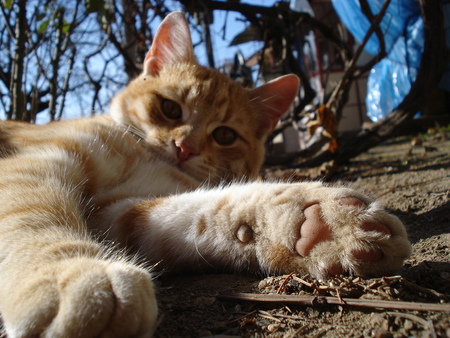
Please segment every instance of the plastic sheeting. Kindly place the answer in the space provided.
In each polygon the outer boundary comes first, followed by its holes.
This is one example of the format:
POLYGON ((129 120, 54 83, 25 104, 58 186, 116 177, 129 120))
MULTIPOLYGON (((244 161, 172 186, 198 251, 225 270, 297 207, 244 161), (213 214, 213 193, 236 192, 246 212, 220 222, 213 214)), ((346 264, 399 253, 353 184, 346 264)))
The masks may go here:
MULTIPOLYGON (((416 77, 420 64, 424 43, 423 21, 421 17, 419 2, 414 0, 392 0, 380 25, 384 37, 387 56, 371 69, 369 76, 367 87, 366 105, 368 117, 375 122, 382 119, 398 106, 408 93, 416 77)), ((370 23, 362 12, 358 0, 332 0, 334 8, 343 22, 356 39, 361 42, 370 26, 370 23)), ((378 39, 374 33, 364 47, 367 52, 374 55, 378 54, 380 47, 378 39)), ((379 13, 385 1, 381 0, 367 0, 373 14, 379 13)))

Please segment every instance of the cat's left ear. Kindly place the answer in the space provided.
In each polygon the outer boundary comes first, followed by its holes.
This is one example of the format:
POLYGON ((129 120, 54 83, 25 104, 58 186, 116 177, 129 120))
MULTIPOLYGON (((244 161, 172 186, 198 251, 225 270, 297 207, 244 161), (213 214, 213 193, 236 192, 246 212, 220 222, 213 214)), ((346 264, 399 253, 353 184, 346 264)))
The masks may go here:
POLYGON ((144 74, 152 76, 157 76, 162 68, 166 65, 178 63, 195 62, 195 58, 188 23, 183 13, 181 12, 172 12, 162 21, 155 34, 151 48, 147 54, 144 63, 144 74))
POLYGON ((273 131, 282 115, 290 108, 298 92, 300 81, 296 75, 291 74, 280 77, 250 91, 250 99, 256 104, 258 111, 258 115, 261 131, 264 134, 268 134, 273 131))

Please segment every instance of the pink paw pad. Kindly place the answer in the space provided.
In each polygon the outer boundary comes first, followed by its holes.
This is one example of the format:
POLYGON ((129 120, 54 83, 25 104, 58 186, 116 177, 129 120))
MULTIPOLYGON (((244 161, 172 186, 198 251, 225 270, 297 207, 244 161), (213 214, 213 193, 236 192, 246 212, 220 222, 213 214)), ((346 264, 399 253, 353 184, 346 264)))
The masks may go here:
MULTIPOLYGON (((302 225, 300 231, 300 237, 296 243, 295 247, 299 255, 306 258, 315 245, 321 242, 331 240, 333 236, 332 231, 330 227, 321 216, 320 204, 313 204, 304 209, 305 220, 302 225)), ((362 262, 374 262, 382 259, 383 253, 378 249, 370 249, 368 250, 353 250, 352 254, 355 259, 362 262)), ((383 224, 374 222, 369 222, 362 224, 361 229, 364 231, 370 232, 374 231, 383 234, 391 235, 391 231, 383 224)), ((366 203, 355 197, 343 197, 338 200, 338 204, 366 208, 366 203)), ((338 264, 329 267, 327 271, 329 275, 336 275, 345 273, 344 268, 338 264)))
POLYGON ((296 244, 296 249, 299 254, 304 257, 308 255, 312 248, 318 243, 324 241, 331 240, 332 236, 332 232, 330 228, 322 218, 320 214, 320 208, 319 204, 314 204, 304 209, 305 220, 302 225, 300 231, 300 237, 296 244))

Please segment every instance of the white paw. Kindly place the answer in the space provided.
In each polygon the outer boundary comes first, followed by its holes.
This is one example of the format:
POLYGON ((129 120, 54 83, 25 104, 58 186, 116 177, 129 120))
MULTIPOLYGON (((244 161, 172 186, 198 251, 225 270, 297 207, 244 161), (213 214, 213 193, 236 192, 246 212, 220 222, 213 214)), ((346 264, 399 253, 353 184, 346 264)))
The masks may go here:
POLYGON ((411 246, 404 227, 398 218, 386 212, 380 204, 353 190, 344 188, 327 188, 317 184, 312 190, 293 185, 273 199, 271 203, 279 206, 276 212, 272 211, 266 217, 272 229, 262 236, 258 236, 257 253, 263 269, 274 272, 292 272, 309 273, 319 278, 340 274, 354 274, 364 276, 375 276, 395 273, 409 256, 411 251, 411 246), (277 199, 286 201, 288 196, 290 201, 277 204, 277 199))
POLYGON ((18 293, 11 297, 15 304, 10 304, 3 314, 7 336, 12 337, 36 336, 51 337, 95 337, 99 336, 118 337, 148 337, 154 332, 157 313, 157 306, 151 276, 147 271, 129 264, 120 262, 112 262, 83 258, 75 258, 54 263, 53 266, 39 272, 25 281, 21 287, 17 288, 18 293))

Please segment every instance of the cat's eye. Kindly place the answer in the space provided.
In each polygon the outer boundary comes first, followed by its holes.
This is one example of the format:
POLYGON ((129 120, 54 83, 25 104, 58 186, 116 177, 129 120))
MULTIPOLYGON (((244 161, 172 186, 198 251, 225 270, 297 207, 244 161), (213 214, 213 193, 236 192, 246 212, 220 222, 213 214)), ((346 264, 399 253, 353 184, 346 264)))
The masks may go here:
POLYGON ((170 119, 178 119, 182 117, 182 111, 181 106, 177 103, 171 100, 165 99, 163 99, 161 105, 164 115, 170 119))
POLYGON ((215 129, 212 134, 216 142, 220 145, 231 145, 236 140, 237 136, 234 130, 228 127, 222 126, 215 129))

